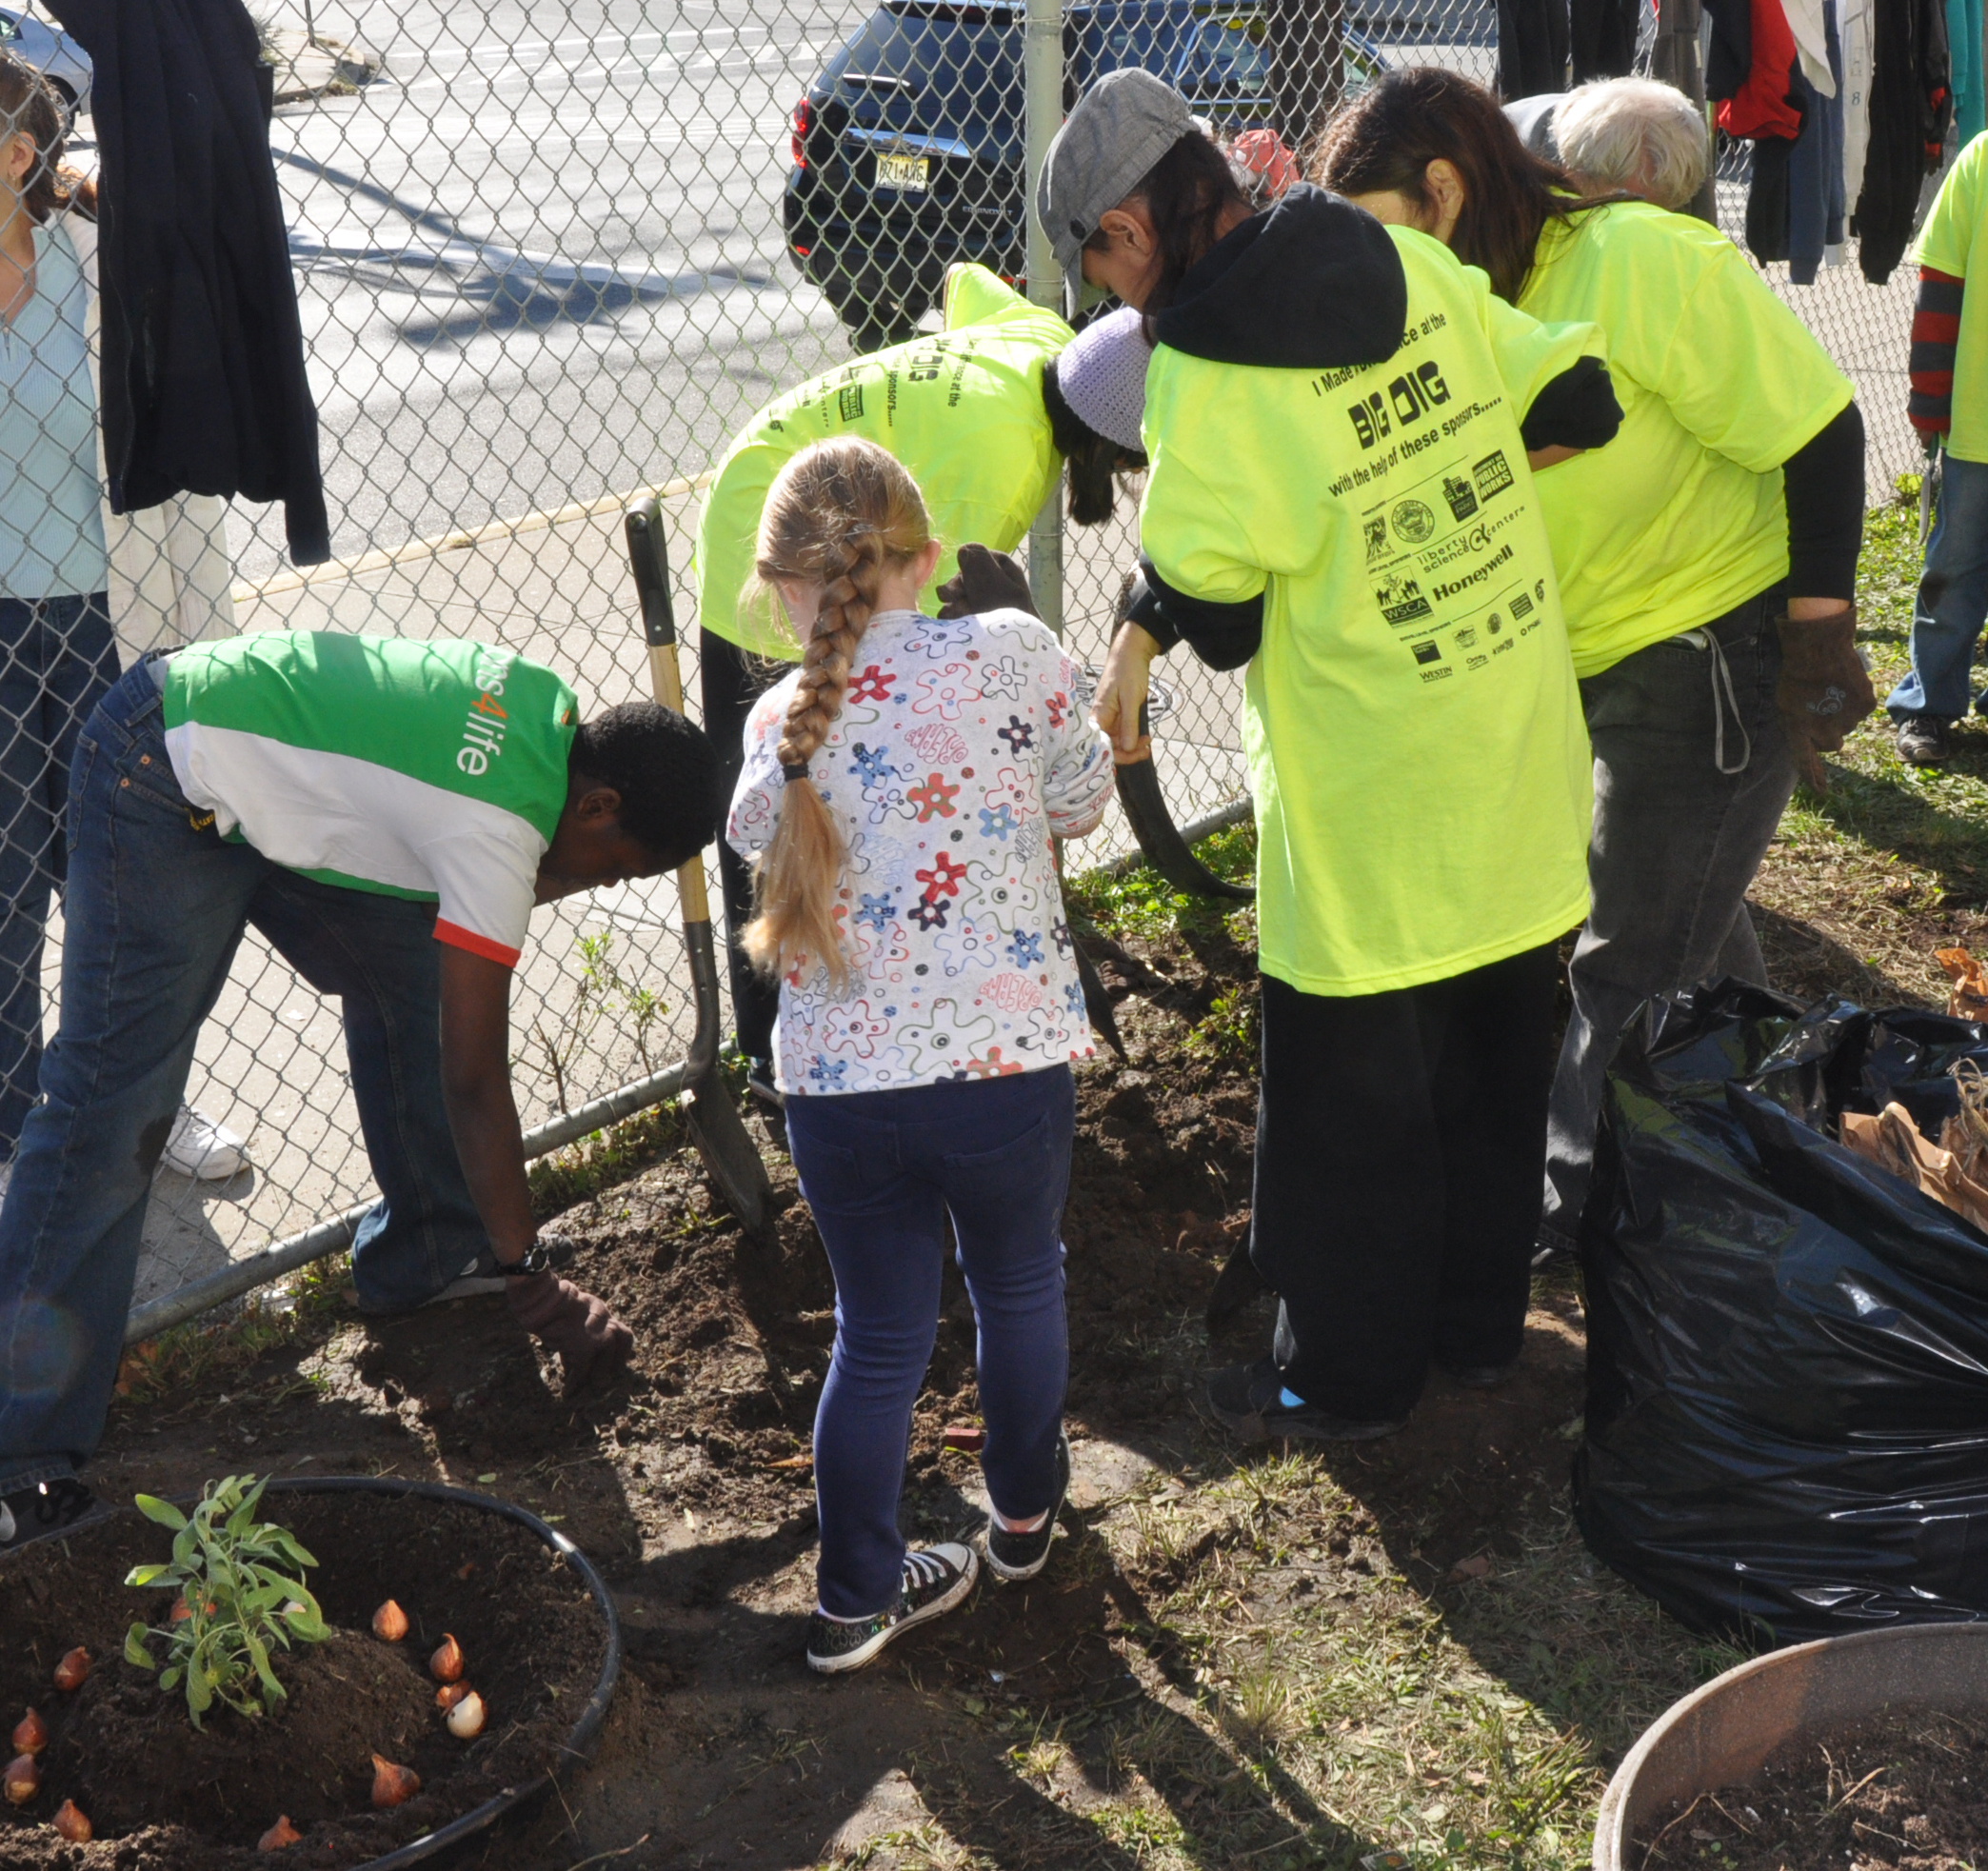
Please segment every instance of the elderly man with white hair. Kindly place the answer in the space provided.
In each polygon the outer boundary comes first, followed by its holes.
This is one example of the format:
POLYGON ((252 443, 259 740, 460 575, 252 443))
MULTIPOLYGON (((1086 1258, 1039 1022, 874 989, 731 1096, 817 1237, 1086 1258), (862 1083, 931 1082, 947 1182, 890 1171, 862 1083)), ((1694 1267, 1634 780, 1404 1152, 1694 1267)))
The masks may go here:
POLYGON ((1503 108, 1529 150, 1563 168, 1588 195, 1630 193, 1675 211, 1686 209, 1705 183, 1710 151, 1709 135, 1703 113, 1686 95, 1670 85, 1643 78, 1622 77, 1587 83, 1565 94, 1550 93, 1517 100, 1503 108))

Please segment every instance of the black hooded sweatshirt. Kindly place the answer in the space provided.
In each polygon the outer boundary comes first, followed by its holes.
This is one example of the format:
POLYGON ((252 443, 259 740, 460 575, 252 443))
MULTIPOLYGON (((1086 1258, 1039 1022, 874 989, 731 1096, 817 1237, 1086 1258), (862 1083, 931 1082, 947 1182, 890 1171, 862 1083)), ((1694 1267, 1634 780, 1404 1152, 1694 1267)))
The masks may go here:
POLYGON ((258 62, 257 34, 241 0, 50 0, 50 10, 94 61, 93 117, 101 149, 102 419, 111 506, 119 513, 149 508, 183 491, 285 503, 289 556, 301 566, 329 557, 314 403, 308 381, 288 234, 268 147, 272 73, 258 62))
MULTIPOLYGON (((1311 185, 1300 185, 1223 237, 1183 276, 1172 302, 1148 319, 1155 342, 1216 363, 1318 371, 1383 364, 1402 346, 1408 309, 1406 278, 1393 239, 1380 221, 1340 197, 1311 185)), ((1184 639, 1202 660, 1220 669, 1248 663, 1261 644, 1263 595, 1230 604, 1194 598, 1167 585, 1144 557, 1124 612, 1167 649, 1184 639)), ((1520 417, 1526 449, 1597 448, 1613 439, 1622 418, 1604 364, 1585 356, 1544 388, 1520 417)))

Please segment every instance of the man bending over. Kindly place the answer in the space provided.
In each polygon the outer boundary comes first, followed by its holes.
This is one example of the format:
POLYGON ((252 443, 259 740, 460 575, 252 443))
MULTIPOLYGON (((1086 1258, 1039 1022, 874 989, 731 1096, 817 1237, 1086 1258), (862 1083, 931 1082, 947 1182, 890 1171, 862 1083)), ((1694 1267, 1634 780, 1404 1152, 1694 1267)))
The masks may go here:
POLYGON ((0 1550, 75 1524, 94 1504, 75 1471, 99 1443, 119 1359, 150 1177, 176 1113, 203 1023, 221 991, 245 927, 252 926, 319 991, 341 997, 351 1084, 380 1198, 357 1229, 352 1263, 361 1308, 384 1314, 416 1307, 467 1276, 502 1277, 513 1315, 561 1356, 568 1392, 625 1363, 633 1338, 603 1303, 549 1272, 536 1236, 508 1063, 508 990, 534 904, 675 867, 713 837, 718 810, 715 752, 699 728, 650 703, 625 703, 581 725, 573 693, 554 672, 485 644, 297 631, 216 640, 146 659, 111 689, 84 725, 75 764, 60 1016, 0 1213, 0 1550))

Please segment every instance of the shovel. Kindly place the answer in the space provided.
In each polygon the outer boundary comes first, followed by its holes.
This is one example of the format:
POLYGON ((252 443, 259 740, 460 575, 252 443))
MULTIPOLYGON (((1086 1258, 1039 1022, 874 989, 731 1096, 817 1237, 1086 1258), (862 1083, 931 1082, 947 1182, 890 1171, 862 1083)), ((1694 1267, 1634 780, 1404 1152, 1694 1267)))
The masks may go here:
MULTIPOLYGON (((763 1244, 771 1238, 772 1200, 766 1170, 717 1070, 721 1012, 715 948, 701 852, 683 865, 676 872, 696 1010, 696 1025, 679 1097, 690 1134, 707 1173, 738 1217, 747 1235, 763 1244)), ((654 700, 682 714, 684 704, 663 527, 657 502, 651 495, 633 504, 625 515, 626 537, 639 599, 654 700)))

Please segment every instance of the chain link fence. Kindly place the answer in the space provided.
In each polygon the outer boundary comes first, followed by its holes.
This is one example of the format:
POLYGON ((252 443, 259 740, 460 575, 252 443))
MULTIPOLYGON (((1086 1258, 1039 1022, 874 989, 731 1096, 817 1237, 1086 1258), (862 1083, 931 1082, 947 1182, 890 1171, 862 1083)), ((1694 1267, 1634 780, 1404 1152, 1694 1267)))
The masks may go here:
MULTIPOLYGON (((113 530, 111 602, 122 658, 188 636, 297 627, 487 639, 560 669, 588 710, 646 690, 646 659, 619 526, 627 499, 659 490, 681 620, 696 617, 689 557, 702 487, 731 435, 776 392, 931 323, 944 268, 972 258, 1014 279, 1024 273, 1025 11, 1000 0, 770 0, 756 9, 608 0, 251 0, 278 77, 271 150, 287 207, 337 558, 302 571, 284 563, 280 511, 196 501, 113 530)), ((252 1167, 224 1182, 158 1176, 131 1330, 139 1335, 330 1244, 369 1191, 335 1008, 249 934, 199 1052, 189 1101, 246 1138, 252 1167)), ((1489 1, 1109 0, 1060 9, 1065 102, 1105 69, 1140 63, 1180 85, 1223 135, 1311 118, 1386 64, 1441 62, 1495 83, 1498 18, 1489 1)), ((664 878, 541 909, 514 989, 515 1078, 525 1123, 544 1148, 666 1092, 694 1024, 672 884, 664 878)), ((1879 290, 1851 266, 1782 291, 1858 383, 1871 432, 1874 494, 1918 460, 1904 413, 1910 266, 1879 290)), ((1239 681, 1176 657, 1164 671, 1171 707, 1156 724, 1163 783, 1179 823, 1207 818, 1242 798, 1239 681)), ((1080 659, 1100 660, 1137 535, 1130 500, 1111 524, 1063 540, 1062 622, 1080 659)), ((1719 189, 1721 221, 1739 235, 1744 173, 1729 162, 1719 189)), ((60 913, 50 922, 43 987, 51 1024, 59 982, 60 913)), ((1089 863, 1131 846, 1117 817, 1073 860, 1089 863)), ((70 160, 91 160, 86 91, 70 160)), ((696 698, 696 630, 685 631, 685 687, 696 698)))

